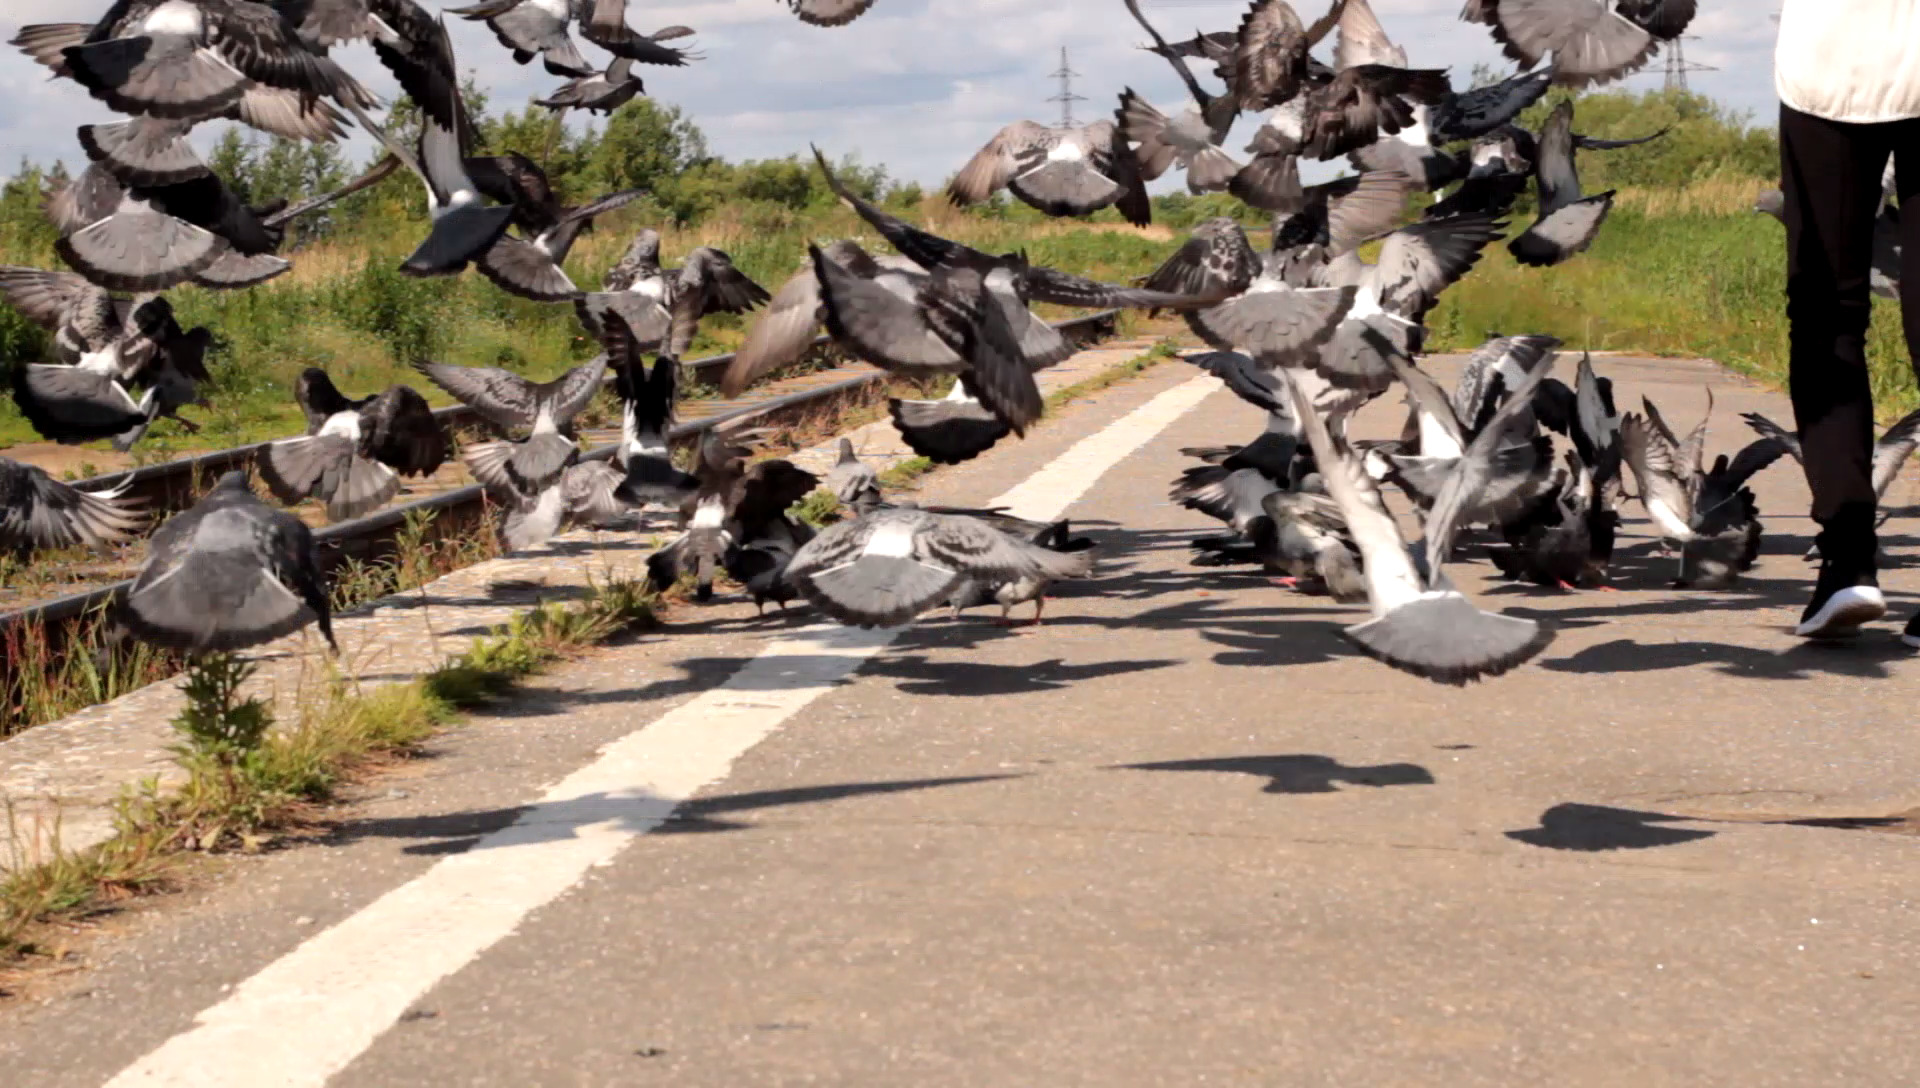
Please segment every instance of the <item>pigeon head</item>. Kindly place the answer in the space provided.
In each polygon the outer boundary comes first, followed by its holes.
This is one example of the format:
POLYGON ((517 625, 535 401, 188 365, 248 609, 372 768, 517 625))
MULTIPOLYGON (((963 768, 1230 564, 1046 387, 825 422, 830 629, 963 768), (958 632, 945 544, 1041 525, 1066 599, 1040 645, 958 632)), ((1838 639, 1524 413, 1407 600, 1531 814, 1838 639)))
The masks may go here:
POLYGON ((230 471, 222 475, 214 485, 213 492, 218 493, 251 492, 249 476, 246 470, 240 469, 230 471))
POLYGON ((660 248, 660 236, 654 228, 644 228, 638 233, 630 247, 628 255, 632 259, 657 261, 660 248))

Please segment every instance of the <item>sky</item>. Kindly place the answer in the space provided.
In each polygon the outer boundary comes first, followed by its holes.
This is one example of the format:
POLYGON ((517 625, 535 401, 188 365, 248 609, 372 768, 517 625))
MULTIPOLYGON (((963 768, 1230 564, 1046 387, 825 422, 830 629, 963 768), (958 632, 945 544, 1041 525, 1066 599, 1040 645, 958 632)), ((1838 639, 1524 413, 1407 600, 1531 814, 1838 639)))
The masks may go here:
MULTIPOLYGON (((1059 118, 1055 72, 1064 45, 1074 68, 1077 118, 1110 117, 1122 87, 1131 87, 1165 109, 1182 103, 1185 92, 1165 62, 1137 48, 1147 39, 1118 0, 879 0, 865 16, 842 28, 817 28, 801 23, 782 0, 701 0, 675 4, 631 0, 628 21, 643 32, 674 24, 694 27, 701 59, 682 69, 644 67, 646 89, 658 101, 680 105, 701 128, 713 152, 733 160, 804 154, 810 141, 836 159, 849 152, 886 165, 892 178, 932 185, 945 180, 1002 126, 1024 118, 1051 123, 1059 118)), ((10 173, 21 155, 42 163, 80 159, 74 128, 114 116, 71 81, 50 82, 41 68, 13 49, 0 50, 0 87, 10 108, 0 111, 0 169, 10 173)), ((1690 74, 1691 86, 1771 124, 1777 110, 1770 71, 1775 25, 1734 0, 1704 0, 1687 45, 1689 61, 1717 69, 1690 74)), ((1449 68, 1462 85, 1476 62, 1510 69, 1484 28, 1458 21, 1459 0, 1373 0, 1381 21, 1415 66, 1449 68)), ((494 109, 522 104, 560 85, 537 64, 517 66, 483 25, 449 18, 456 55, 490 93, 494 109)), ((1170 40, 1236 25, 1246 0, 1142 0, 1142 9, 1170 40)), ((0 1, 0 38, 10 38, 21 24, 88 18, 107 7, 66 0, 0 1)), ((396 91, 368 47, 356 46, 336 52, 340 62, 383 98, 396 91)), ((1226 146, 1237 152, 1259 121, 1244 117, 1226 146)), ((1662 60, 1625 86, 1658 88, 1662 60)), ((1306 22, 1319 13, 1315 0, 1295 1, 1306 22)), ((583 45, 592 60, 606 55, 583 45)))

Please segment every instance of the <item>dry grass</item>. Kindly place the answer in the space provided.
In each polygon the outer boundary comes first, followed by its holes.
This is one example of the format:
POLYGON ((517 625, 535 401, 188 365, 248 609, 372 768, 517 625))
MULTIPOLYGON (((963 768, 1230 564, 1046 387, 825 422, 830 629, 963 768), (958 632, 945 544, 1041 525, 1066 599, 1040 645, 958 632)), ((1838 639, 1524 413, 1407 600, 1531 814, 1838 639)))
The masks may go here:
POLYGON ((1772 187, 1753 178, 1729 175, 1717 175, 1694 182, 1683 188, 1622 188, 1616 194, 1615 207, 1633 212, 1645 217, 1748 216, 1755 214, 1754 207, 1756 199, 1763 190, 1772 187))

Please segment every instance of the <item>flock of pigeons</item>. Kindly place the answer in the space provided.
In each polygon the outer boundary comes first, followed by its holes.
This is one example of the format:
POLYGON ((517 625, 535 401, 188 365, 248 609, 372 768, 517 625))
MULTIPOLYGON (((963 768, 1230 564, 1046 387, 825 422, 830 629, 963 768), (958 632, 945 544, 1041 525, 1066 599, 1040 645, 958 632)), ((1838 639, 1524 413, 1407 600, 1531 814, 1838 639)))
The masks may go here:
MULTIPOLYGON (((1501 673, 1537 653, 1550 636, 1532 621, 1481 611, 1444 576, 1459 532, 1486 525, 1502 538, 1494 557, 1507 575, 1547 585, 1604 585, 1627 472, 1662 535, 1680 544, 1682 583, 1724 586, 1755 558, 1760 528, 1747 478, 1794 447, 1791 434, 1758 419, 1759 441, 1704 466, 1705 422, 1681 440, 1649 401, 1640 413, 1616 413, 1609 383, 1583 358, 1571 386, 1550 376, 1559 342, 1546 336, 1494 337, 1450 393, 1419 368, 1426 313, 1496 239, 1530 179, 1539 191, 1537 219, 1508 243, 1519 262, 1551 267, 1589 247, 1609 212, 1612 193, 1583 194, 1574 155, 1628 144, 1582 137, 1565 102, 1533 133, 1514 120, 1553 85, 1588 86, 1632 72, 1687 26, 1692 0, 1472 0, 1464 17, 1487 24, 1519 71, 1494 85, 1455 91, 1443 71, 1412 69, 1364 0, 1339 0, 1311 27, 1283 0, 1254 0, 1238 29, 1170 44, 1125 0, 1194 98, 1171 114, 1124 90, 1115 120, 1073 129, 1011 124, 958 171, 948 196, 964 206, 1004 190, 1050 215, 1083 215, 1107 206, 1146 222, 1145 183, 1179 166, 1193 192, 1225 191, 1275 217, 1264 254, 1232 218, 1209 219, 1139 285, 1111 285, 946 239, 885 212, 842 184, 816 149, 827 185, 897 252, 877 255, 850 238, 811 245, 796 274, 771 295, 710 247, 663 267, 658 233, 643 230, 597 292, 581 291, 560 267, 579 231, 638 192, 563 207, 535 163, 515 153, 477 158, 445 25, 409 0, 122 0, 98 23, 25 27, 14 44, 128 118, 80 130, 91 166, 49 202, 69 272, 0 269, 0 292, 55 333, 63 363, 20 368, 14 392, 33 425, 53 440, 133 442, 154 417, 195 399, 208 332, 179 329, 161 292, 179 285, 238 288, 281 274, 284 223, 407 167, 425 183, 431 226, 401 270, 439 277, 474 267, 504 291, 573 307, 604 353, 545 384, 500 369, 417 362, 417 370, 500 432, 459 452, 471 474, 506 502, 505 543, 533 548, 569 525, 629 526, 647 509, 677 512, 680 533, 648 561, 656 586, 691 579, 703 601, 722 570, 761 605, 803 598, 848 625, 897 625, 930 608, 1033 602, 1038 623, 1048 583, 1092 573, 1091 542, 1056 524, 889 500, 846 441, 825 481, 846 516, 818 531, 792 511, 824 481, 783 459, 753 459, 754 430, 709 430, 684 471, 668 449, 681 358, 703 316, 762 308, 721 384, 728 397, 798 357, 822 327, 844 352, 899 375, 954 379, 948 398, 891 401, 892 419, 910 447, 940 464, 963 462, 1035 424, 1045 408, 1033 374, 1072 353, 1032 304, 1176 311, 1214 351, 1193 358, 1269 418, 1249 444, 1195 450, 1172 495, 1232 530, 1196 543, 1216 561, 1260 561, 1301 589, 1371 604, 1372 618, 1346 632, 1366 652, 1400 669, 1450 684, 1501 673), (346 189, 289 207, 248 208, 194 153, 184 137, 200 121, 233 119, 291 139, 336 139, 353 117, 388 153, 346 189), (419 109, 418 132, 406 142, 368 113, 378 103, 330 54, 365 39, 419 109), (1346 437, 1352 412, 1398 384, 1412 408, 1401 440, 1363 443, 1346 437), (609 381, 622 409, 622 438, 606 461, 581 457, 576 421, 609 381), (1424 512, 1424 540, 1412 549, 1380 497, 1391 483, 1424 512), (1266 112, 1243 165, 1219 145, 1241 111, 1266 112), (1358 174, 1304 187, 1298 163, 1346 156, 1358 174), (1211 60, 1225 91, 1204 91, 1187 59, 1211 60), (1408 224, 1408 206, 1421 191, 1435 200, 1408 224), (1310 51, 1337 34, 1332 66, 1310 51)), ((161 525, 123 611, 136 636, 192 651, 238 650, 314 622, 333 640, 311 532, 232 473, 201 504, 161 525)), ((295 388, 309 434, 266 446, 256 467, 282 503, 318 498, 334 520, 365 514, 447 460, 453 448, 419 392, 402 385, 354 400, 310 368, 295 388)), ((641 91, 632 63, 685 64, 681 26, 643 35, 627 26, 624 0, 491 0, 453 13, 486 22, 512 55, 570 80, 542 105, 608 111, 641 91), (570 36, 575 26, 614 60, 596 69, 570 36)), ((108 546, 141 531, 140 515, 114 492, 85 493, 0 459, 0 547, 108 546)), ((788 0, 803 21, 838 26, 872 3, 788 0)), ((1920 428, 1919 416, 1890 431, 1887 448, 1904 457, 1920 428)))

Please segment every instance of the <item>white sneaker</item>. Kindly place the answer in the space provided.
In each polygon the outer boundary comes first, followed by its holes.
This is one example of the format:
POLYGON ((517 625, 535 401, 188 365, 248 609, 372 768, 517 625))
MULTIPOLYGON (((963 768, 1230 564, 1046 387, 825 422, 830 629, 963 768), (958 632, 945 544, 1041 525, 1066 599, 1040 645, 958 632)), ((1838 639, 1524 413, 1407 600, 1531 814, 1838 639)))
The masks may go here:
POLYGON ((1813 639, 1837 639, 1857 635, 1862 626, 1883 616, 1887 608, 1882 592, 1875 585, 1845 587, 1833 593, 1813 615, 1799 623, 1795 629, 1795 635, 1813 639))

